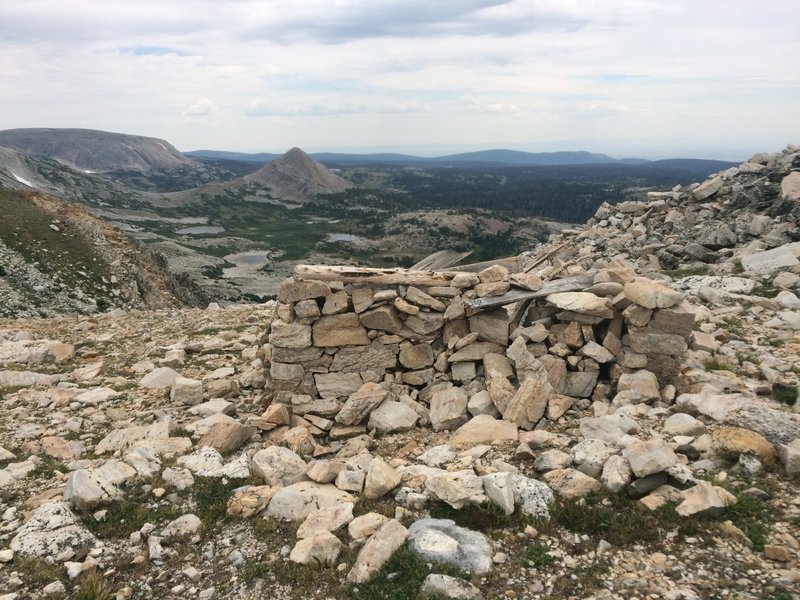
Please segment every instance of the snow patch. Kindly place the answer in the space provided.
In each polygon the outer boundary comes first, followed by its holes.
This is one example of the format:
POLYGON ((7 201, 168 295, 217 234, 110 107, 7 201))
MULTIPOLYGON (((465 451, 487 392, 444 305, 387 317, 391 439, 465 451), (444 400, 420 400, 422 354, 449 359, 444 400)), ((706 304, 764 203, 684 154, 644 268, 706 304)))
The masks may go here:
POLYGON ((29 187, 34 188, 36 187, 29 181, 19 176, 12 172, 11 174, 15 180, 29 187))
POLYGON ((93 174, 96 172, 92 170, 84 170, 83 172, 86 174, 93 174))
POLYGON ((164 145, 159 142, 158 141, 158 145, 162 147, 165 151, 169 151, 168 150, 164 145))

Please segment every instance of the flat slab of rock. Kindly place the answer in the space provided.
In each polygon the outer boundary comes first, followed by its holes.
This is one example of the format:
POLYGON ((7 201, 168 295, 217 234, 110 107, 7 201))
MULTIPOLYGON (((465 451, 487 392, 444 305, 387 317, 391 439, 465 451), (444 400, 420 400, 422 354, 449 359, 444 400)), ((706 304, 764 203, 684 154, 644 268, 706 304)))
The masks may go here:
POLYGON ((466 393, 461 387, 450 387, 444 389, 438 390, 432 394, 430 402, 430 420, 434 431, 452 430, 463 424, 467 419, 467 408, 468 398, 466 393))
POLYGON ((421 591, 422 597, 449 598, 455 600, 481 600, 483 596, 478 588, 468 581, 459 578, 441 574, 431 573, 424 579, 421 591))
POLYGON ((244 425, 237 421, 225 423, 215 423, 209 430, 198 442, 198 447, 208 446, 213 447, 222 454, 226 454, 239 449, 256 431, 255 427, 244 425))
POLYGON ((759 275, 766 275, 781 270, 790 270, 794 267, 800 265, 798 258, 800 255, 800 242, 795 242, 761 252, 757 252, 741 259, 741 264, 747 272, 759 275))
POLYGON ((603 486, 600 481, 589 476, 576 469, 566 468, 553 470, 544 474, 543 479, 554 491, 559 496, 567 499, 581 497, 595 491, 601 490, 603 486))
POLYGON ((80 558, 86 555, 88 551, 96 542, 95 537, 84 527, 66 504, 61 502, 50 502, 35 510, 29 520, 24 524, 15 537, 11 540, 10 549, 21 556, 45 558, 50 557, 59 557, 80 558))
POLYGON ((409 527, 409 549, 425 560, 435 562, 450 564, 463 571, 478 574, 485 574, 491 570, 493 550, 489 539, 481 533, 457 526, 453 520, 425 518, 417 521, 409 527))
POLYGON ((561 292, 547 296, 546 301, 563 310, 570 311, 581 314, 611 319, 613 316, 612 304, 610 299, 597 296, 591 293, 585 292, 561 292))
POLYGON ((139 387, 155 389, 167 388, 172 386, 175 380, 180 375, 175 371, 168 367, 160 367, 152 371, 143 377, 139 382, 139 387))
POLYGON ((399 521, 392 519, 383 525, 369 538, 360 551, 352 568, 347 575, 347 580, 351 583, 357 584, 365 582, 372 578, 405 542, 409 535, 408 530, 399 521))
POLYGON ((289 560, 298 564, 322 566, 330 566, 334 565, 339 556, 343 546, 340 540, 334 535, 328 531, 324 530, 316 530, 313 534, 298 541, 289 556, 289 560))
POLYGON ((505 353, 505 347, 499 344, 491 342, 475 342, 460 349, 448 358, 448 362, 452 363, 459 362, 481 361, 488 353, 501 354, 505 353))
POLYGON ((267 515, 276 518, 292 521, 299 521, 308 517, 312 512, 324 508, 328 508, 346 502, 355 502, 355 498, 348 493, 341 490, 330 484, 320 484, 308 481, 303 481, 288 486, 278 490, 272 498, 267 509, 267 515))
POLYGON ((297 537, 301 539, 313 536, 317 531, 322 530, 333 533, 342 528, 353 520, 353 512, 354 504, 351 502, 346 502, 329 507, 317 510, 309 514, 297 531, 297 537))
POLYGON ((723 488, 703 482, 696 485, 682 492, 683 501, 676 507, 677 513, 684 517, 697 515, 708 516, 712 516, 720 514, 726 507, 736 503, 736 497, 732 494, 723 488))
POLYGON ((331 347, 359 345, 369 345, 371 342, 364 327, 359 320, 359 316, 355 312, 335 315, 325 316, 315 321, 312 327, 312 336, 314 347, 331 347))
POLYGON ((678 304, 683 300, 683 295, 679 292, 646 278, 637 277, 633 282, 626 283, 624 287, 624 293, 626 298, 637 305, 650 309, 663 308, 668 308, 678 304))
POLYGON ((632 471, 636 477, 643 477, 665 471, 677 464, 678 460, 676 455, 663 439, 653 439, 648 441, 641 441, 630 444, 623 450, 622 455, 629 463, 632 471))
POLYGON ((364 384, 350 396, 335 418, 336 422, 346 426, 355 425, 361 423, 369 416, 370 412, 376 408, 387 399, 389 395, 389 391, 377 384, 373 383, 364 384))
POLYGON ((515 424, 502 419, 496 419, 487 414, 474 417, 457 429, 449 440, 452 445, 460 446, 490 443, 498 441, 516 441, 518 437, 518 430, 515 424))

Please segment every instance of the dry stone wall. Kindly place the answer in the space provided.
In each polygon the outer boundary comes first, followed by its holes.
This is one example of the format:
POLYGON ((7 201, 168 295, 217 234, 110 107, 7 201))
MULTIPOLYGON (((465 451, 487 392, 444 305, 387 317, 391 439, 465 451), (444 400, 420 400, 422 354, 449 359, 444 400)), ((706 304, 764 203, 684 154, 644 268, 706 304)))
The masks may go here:
POLYGON ((478 414, 501 417, 527 430, 562 416, 576 402, 595 402, 613 407, 674 399, 673 385, 692 334, 694 315, 680 293, 662 283, 638 276, 623 262, 581 276, 574 285, 558 285, 568 280, 544 283, 535 275, 511 272, 497 264, 478 273, 455 273, 441 286, 359 284, 291 278, 280 284, 275 317, 269 331, 269 355, 273 411, 283 404, 293 416, 305 419, 318 433, 340 438, 374 429, 396 430, 429 423, 437 430, 454 430, 478 414), (523 300, 503 304, 519 296, 523 300))

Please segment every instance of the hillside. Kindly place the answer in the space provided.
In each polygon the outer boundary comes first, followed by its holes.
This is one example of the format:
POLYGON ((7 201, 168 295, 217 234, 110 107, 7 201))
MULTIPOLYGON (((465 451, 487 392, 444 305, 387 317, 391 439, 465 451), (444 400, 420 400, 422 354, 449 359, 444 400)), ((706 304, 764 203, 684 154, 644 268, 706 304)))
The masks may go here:
POLYGON ((246 181, 260 184, 270 189, 273 197, 303 202, 312 200, 318 195, 342 192, 350 188, 352 184, 333 173, 323 165, 313 159, 299 148, 293 148, 281 157, 272 161, 254 173, 244 177, 246 181))
POLYGON ((135 190, 156 191, 171 191, 196 187, 209 181, 229 179, 235 176, 222 167, 218 169, 186 157, 165 140, 148 137, 86 129, 27 128, 0 131, 0 145, 14 148, 34 157, 47 157, 83 174, 95 174, 123 184, 135 190))
POLYGON ((76 205, 66 203, 41 193, 0 190, 0 211, 4 216, 0 221, 0 317, 49 316, 73 313, 89 314, 113 308, 162 308, 205 303, 206 299, 191 282, 177 278, 167 271, 161 259, 129 241, 122 233, 76 205))

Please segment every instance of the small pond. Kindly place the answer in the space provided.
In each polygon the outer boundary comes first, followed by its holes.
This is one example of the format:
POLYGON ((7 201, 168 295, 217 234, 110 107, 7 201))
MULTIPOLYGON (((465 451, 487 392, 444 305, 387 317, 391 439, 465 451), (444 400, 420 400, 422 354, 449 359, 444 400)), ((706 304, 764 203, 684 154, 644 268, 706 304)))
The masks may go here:
POLYGON ((225 232, 225 228, 220 226, 194 226, 181 229, 176 232, 177 234, 186 235, 214 234, 225 232))
POLYGON ((356 242, 361 241, 366 239, 362 237, 357 235, 352 234, 336 233, 329 233, 327 237, 328 241, 337 242, 339 241, 344 242, 356 242))

